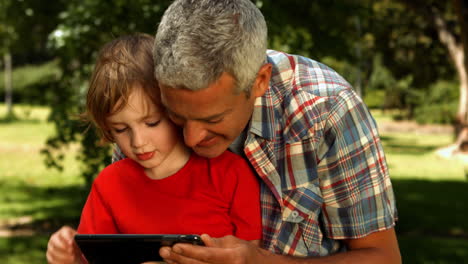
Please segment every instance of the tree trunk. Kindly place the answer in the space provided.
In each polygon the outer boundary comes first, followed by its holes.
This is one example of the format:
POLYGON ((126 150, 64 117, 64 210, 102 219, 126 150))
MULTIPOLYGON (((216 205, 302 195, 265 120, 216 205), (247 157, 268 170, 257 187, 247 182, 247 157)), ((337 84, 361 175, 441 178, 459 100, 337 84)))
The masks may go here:
POLYGON ((7 109, 6 116, 8 118, 13 116, 12 88, 12 60, 11 55, 9 51, 7 51, 4 55, 4 61, 5 69, 4 73, 5 91, 5 104, 7 109))
POLYGON ((460 28, 460 34, 461 42, 459 50, 458 50, 456 66, 459 77, 460 85, 460 94, 459 109, 457 115, 457 123, 458 129, 454 130, 457 132, 457 138, 456 142, 460 151, 468 152, 468 25, 467 21, 468 17, 468 0, 453 0, 460 28))
POLYGON ((457 41, 455 36, 448 29, 445 21, 439 11, 433 7, 432 12, 434 21, 440 40, 447 48, 456 70, 460 84, 460 94, 459 103, 455 125, 455 134, 457 150, 462 151, 468 151, 468 59, 466 55, 468 51, 468 26, 465 19, 466 19, 468 12, 468 0, 452 0, 457 13, 458 21, 460 25, 461 33, 461 42, 457 41))

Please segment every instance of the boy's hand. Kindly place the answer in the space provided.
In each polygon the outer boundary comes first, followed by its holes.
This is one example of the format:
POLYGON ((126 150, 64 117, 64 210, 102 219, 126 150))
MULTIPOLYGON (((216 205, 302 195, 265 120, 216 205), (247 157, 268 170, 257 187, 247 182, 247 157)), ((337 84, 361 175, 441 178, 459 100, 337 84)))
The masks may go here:
POLYGON ((46 256, 49 264, 79 264, 83 263, 81 260, 81 252, 76 244, 74 240, 74 236, 77 232, 69 226, 64 226, 54 233, 50 238, 48 243, 46 256))

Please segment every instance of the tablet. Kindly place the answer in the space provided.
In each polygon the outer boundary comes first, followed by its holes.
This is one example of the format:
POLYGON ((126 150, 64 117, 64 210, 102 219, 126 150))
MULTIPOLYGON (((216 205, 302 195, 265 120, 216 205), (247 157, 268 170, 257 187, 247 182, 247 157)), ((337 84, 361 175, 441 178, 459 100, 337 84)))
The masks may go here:
POLYGON ((204 245, 199 235, 156 234, 76 234, 75 241, 90 264, 116 263, 121 264, 138 264, 150 261, 163 261, 158 252, 161 246, 171 246, 177 243, 188 243, 196 245, 204 245))

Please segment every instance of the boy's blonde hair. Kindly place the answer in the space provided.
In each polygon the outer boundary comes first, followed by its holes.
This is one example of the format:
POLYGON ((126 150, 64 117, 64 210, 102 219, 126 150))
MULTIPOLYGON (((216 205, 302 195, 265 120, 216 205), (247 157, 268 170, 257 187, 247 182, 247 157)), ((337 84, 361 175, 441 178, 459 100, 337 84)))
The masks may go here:
POLYGON ((86 118, 95 125, 101 137, 104 142, 112 142, 113 140, 110 130, 106 120, 109 116, 121 110, 126 106, 128 99, 133 87, 138 84, 142 87, 144 92, 156 106, 160 107, 160 94, 158 85, 154 75, 154 66, 152 52, 154 40, 152 36, 145 34, 135 34, 120 37, 104 45, 100 51, 91 77, 87 95, 86 110, 86 118))

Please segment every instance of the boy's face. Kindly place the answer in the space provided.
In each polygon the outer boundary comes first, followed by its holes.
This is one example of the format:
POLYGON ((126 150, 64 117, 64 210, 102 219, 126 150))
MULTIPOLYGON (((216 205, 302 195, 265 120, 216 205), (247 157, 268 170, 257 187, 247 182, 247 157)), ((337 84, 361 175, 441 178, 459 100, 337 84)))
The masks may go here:
POLYGON ((234 78, 229 73, 223 73, 218 80, 206 88, 198 91, 193 91, 186 89, 179 89, 160 85, 162 102, 167 111, 168 115, 172 121, 183 128, 183 132, 185 144, 194 150, 198 155, 210 158, 218 156, 223 153, 242 131, 246 126, 252 116, 255 99, 263 94, 269 86, 269 82, 271 71, 271 65, 267 65, 260 70, 251 90, 251 94, 248 98, 244 92, 236 92, 236 87, 234 78))
POLYGON ((111 130, 111 135, 122 151, 127 157, 132 159, 137 162, 142 166, 149 177, 154 178, 162 178, 168 176, 166 172, 174 172, 181 168, 187 160, 189 155, 185 146, 179 136, 180 134, 178 129, 149 99, 138 84, 135 84, 126 104, 121 111, 113 114, 107 118, 107 123, 111 130))

